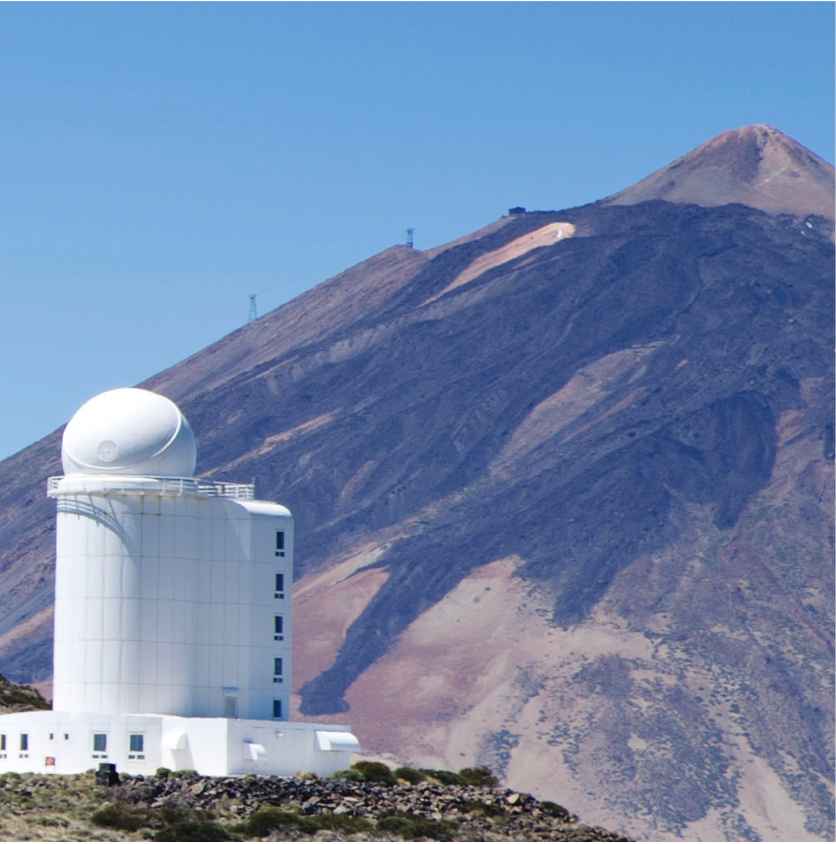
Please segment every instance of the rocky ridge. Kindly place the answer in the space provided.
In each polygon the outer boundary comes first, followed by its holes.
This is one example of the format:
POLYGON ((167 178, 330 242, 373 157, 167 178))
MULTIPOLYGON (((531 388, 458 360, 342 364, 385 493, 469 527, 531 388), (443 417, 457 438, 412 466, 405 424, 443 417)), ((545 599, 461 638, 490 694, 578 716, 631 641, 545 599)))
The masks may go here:
POLYGON ((0 775, 0 835, 4 838, 23 828, 29 840, 102 840, 104 831, 110 840, 378 840, 509 841, 623 841, 628 840, 599 827, 584 825, 562 807, 507 789, 422 782, 412 785, 400 780, 396 786, 303 775, 287 778, 254 776, 213 778, 186 772, 147 777, 122 776, 120 783, 109 787, 96 786, 92 772, 74 777, 26 775, 0 775))

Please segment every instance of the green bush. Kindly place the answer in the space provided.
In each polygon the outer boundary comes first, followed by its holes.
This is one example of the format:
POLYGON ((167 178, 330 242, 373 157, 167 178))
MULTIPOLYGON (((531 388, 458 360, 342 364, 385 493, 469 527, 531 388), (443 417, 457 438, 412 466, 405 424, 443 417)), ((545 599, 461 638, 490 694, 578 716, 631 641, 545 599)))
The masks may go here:
POLYGON ((242 825, 245 835, 259 838, 264 837, 274 830, 293 825, 298 825, 299 815, 273 807, 261 807, 242 825))
POLYGON ((360 771, 353 769, 346 769, 335 772, 331 776, 332 779, 341 779, 351 781, 364 781, 364 776, 360 771))
POLYGON ((447 785, 466 785, 465 781, 458 774, 444 770, 438 770, 421 768, 419 771, 426 776, 433 778, 442 784, 447 785))
POLYGON ((410 767, 398 767, 393 772, 398 779, 402 779, 413 785, 426 780, 426 776, 418 770, 410 767))
POLYGON ((438 821, 417 815, 410 811, 405 813, 401 812, 388 813, 377 822, 378 831, 391 835, 396 835, 405 840, 429 839, 435 841, 453 841, 455 836, 455 824, 448 821, 438 821))
POLYGON ((160 767, 156 769, 155 774, 157 777, 165 779, 171 774, 171 770, 165 767, 160 767))
POLYGON ((464 801, 460 807, 460 811, 466 814, 472 812, 477 812, 486 816, 493 817, 497 817, 504 816, 505 812, 501 805, 491 804, 476 800, 477 801, 464 801))
POLYGON ((397 780, 391 769, 383 763, 370 761, 359 761, 350 766, 361 773, 365 781, 370 782, 377 782, 389 785, 397 785, 397 780))
POLYGON ((191 820, 187 821, 181 821, 165 827, 154 835, 153 840, 162 842, 201 841, 213 842, 233 840, 225 828, 216 822, 201 820, 191 820))
POLYGON ((150 816, 147 809, 128 807, 117 804, 108 804, 93 814, 91 818, 92 823, 96 825, 130 832, 134 832, 149 825, 150 816))
POLYGON ((274 831, 294 827, 304 834, 312 836, 322 830, 336 831, 345 835, 373 831, 373 825, 367 820, 345 814, 334 814, 329 812, 315 815, 302 815, 272 807, 264 807, 257 810, 246 822, 235 827, 235 831, 239 831, 249 838, 264 838, 274 831))
POLYGON ((467 784, 480 787, 495 787, 498 783, 498 779, 486 765, 474 768, 464 768, 459 770, 458 775, 467 784))
POLYGON ((553 817, 563 820, 568 820, 571 818, 571 814, 562 806, 551 801, 546 800, 539 803, 541 811, 553 817))

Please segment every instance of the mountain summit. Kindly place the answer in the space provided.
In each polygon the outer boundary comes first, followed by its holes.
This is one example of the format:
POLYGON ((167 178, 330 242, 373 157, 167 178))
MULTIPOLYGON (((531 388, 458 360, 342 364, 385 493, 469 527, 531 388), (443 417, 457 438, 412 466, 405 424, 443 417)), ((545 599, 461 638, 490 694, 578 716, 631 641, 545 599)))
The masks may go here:
POLYGON ((634 185, 605 199, 606 204, 629 205, 654 199, 678 203, 693 203, 706 207, 740 203, 772 213, 815 214, 834 219, 834 167, 780 131, 768 125, 754 125, 726 131, 634 185))

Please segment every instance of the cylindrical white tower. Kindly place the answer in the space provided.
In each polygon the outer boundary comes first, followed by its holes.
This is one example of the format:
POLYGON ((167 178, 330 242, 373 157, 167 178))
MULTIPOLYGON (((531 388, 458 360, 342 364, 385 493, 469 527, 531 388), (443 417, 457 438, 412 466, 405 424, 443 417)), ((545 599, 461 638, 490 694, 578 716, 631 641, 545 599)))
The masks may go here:
POLYGON ((63 477, 50 479, 49 494, 58 500, 55 603, 54 710, 107 713, 150 713, 257 718, 288 718, 290 680, 290 594, 292 574, 293 525, 290 513, 278 504, 252 501, 252 486, 199 482, 193 478, 196 456, 194 437, 186 419, 172 401, 143 389, 117 389, 97 396, 82 406, 66 427, 62 445, 63 477))

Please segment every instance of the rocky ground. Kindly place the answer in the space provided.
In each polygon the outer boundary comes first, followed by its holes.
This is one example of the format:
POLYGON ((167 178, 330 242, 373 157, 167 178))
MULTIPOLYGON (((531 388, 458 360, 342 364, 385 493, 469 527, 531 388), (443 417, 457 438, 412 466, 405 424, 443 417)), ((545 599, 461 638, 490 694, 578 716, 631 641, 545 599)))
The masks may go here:
POLYGON ((436 840, 446 841, 627 841, 599 827, 586 826, 559 805, 507 789, 470 785, 445 785, 433 778, 411 784, 402 779, 393 784, 304 775, 288 778, 250 776, 215 778, 185 772, 149 777, 122 776, 119 785, 99 786, 93 772, 72 776, 7 774, 0 777, 0 840, 102 841, 279 840, 358 841, 436 840))

